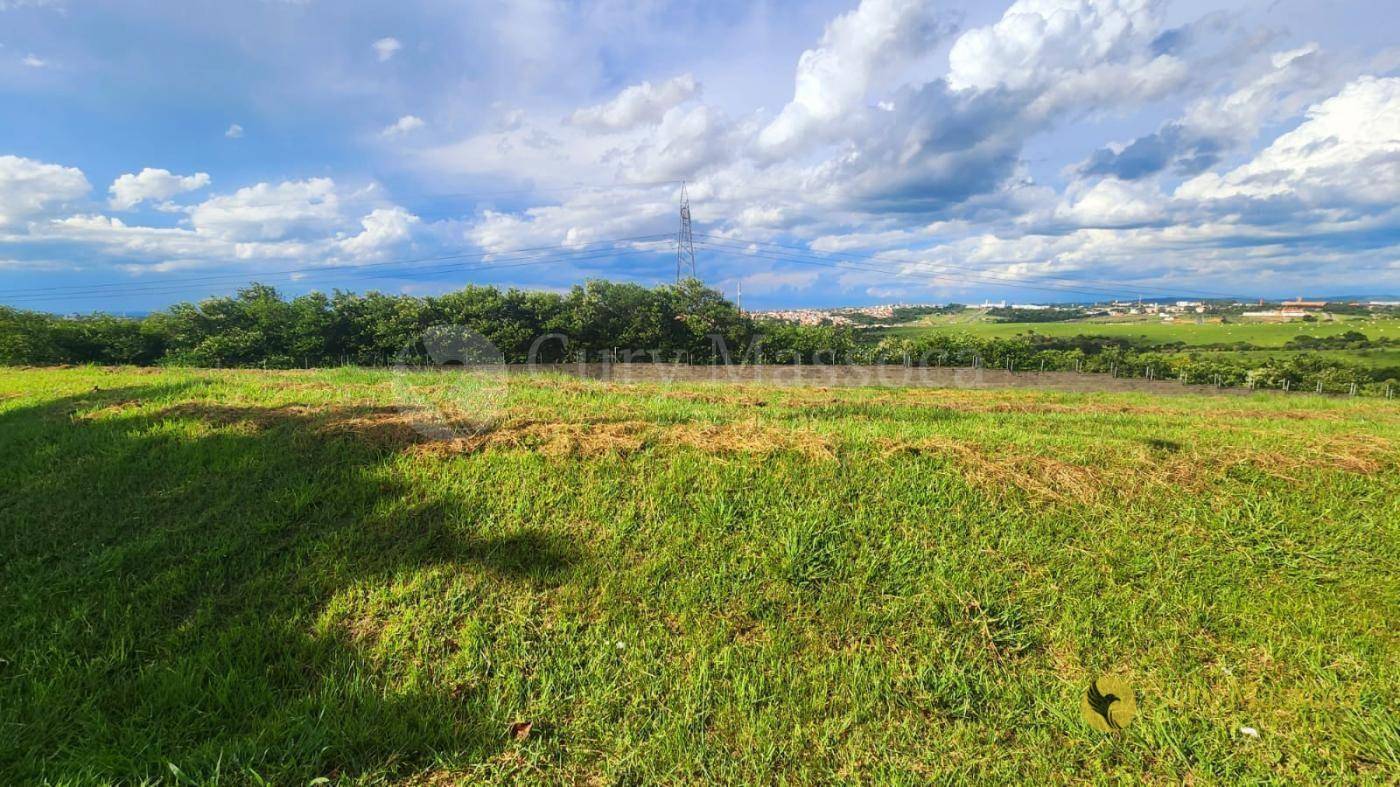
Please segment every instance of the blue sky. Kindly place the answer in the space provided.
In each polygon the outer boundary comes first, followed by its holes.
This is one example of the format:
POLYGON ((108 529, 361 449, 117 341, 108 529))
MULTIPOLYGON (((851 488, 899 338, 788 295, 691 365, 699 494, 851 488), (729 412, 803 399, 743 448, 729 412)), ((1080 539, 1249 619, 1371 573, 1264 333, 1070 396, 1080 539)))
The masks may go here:
POLYGON ((1005 4, 872 0, 861 2, 402 2, 390 5, 322 0, 133 1, 0 0, 0 303, 56 311, 143 311, 264 281, 291 293, 334 288, 427 294, 475 283, 561 290, 592 276, 660 284, 675 277, 673 235, 681 180, 692 198, 701 278, 755 307, 996 299, 1025 302, 1141 295, 1299 295, 1400 292, 1400 56, 1387 3, 1280 0, 1227 4, 1141 0, 1022 0, 1005 4))

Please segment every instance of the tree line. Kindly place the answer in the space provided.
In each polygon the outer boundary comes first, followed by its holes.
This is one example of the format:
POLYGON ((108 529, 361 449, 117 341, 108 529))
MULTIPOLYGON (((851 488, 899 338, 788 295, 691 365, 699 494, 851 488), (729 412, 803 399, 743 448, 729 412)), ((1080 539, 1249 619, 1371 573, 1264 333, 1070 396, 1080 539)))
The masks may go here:
MULTIPOLYGON (((1383 396, 1391 391, 1400 392, 1400 367, 1368 367, 1308 352, 1295 351, 1261 360, 1245 358, 1176 345, 1151 345, 1120 337, 1085 335, 1055 337, 1031 333, 1005 338, 982 338, 958 333, 932 333, 912 338, 887 337, 869 349, 870 362, 924 365, 976 366, 1017 371, 1074 371, 1110 374, 1116 376, 1178 381, 1183 383, 1333 393, 1350 393, 1354 384, 1357 392, 1383 396)), ((1372 347, 1354 332, 1345 347, 1372 347)))
MULTIPOLYGON (((1359 389, 1376 393, 1400 384, 1400 368, 1369 368, 1303 351, 1259 362, 1178 346, 1153 346, 1105 336, 1050 337, 1032 333, 1009 338, 979 338, 967 334, 935 332, 913 338, 889 337, 858 328, 757 319, 741 312, 718 292, 693 279, 658 287, 594 280, 561 293, 474 286, 439 296, 315 292, 289 299, 270 286, 253 284, 230 296, 178 304, 136 319, 100 314, 72 318, 0 306, 0 365, 80 364, 290 368, 346 365, 381 366, 425 352, 420 339, 436 326, 463 325, 491 341, 509 363, 550 363, 605 359, 636 362, 845 363, 974 366, 1025 371, 1076 371, 1220 384, 1331 391, 1359 389)), ((1346 349, 1390 344, 1353 332, 1332 339, 1294 340, 1287 349, 1346 349)))
POLYGON ((378 366, 424 351, 420 339, 431 326, 462 325, 490 340, 509 363, 595 359, 634 350, 631 359, 706 362, 748 355, 757 344, 789 359, 811 361, 822 352, 847 357, 856 344, 851 332, 823 326, 802 326, 751 319, 717 292, 692 279, 658 288, 596 280, 560 293, 472 286, 445 295, 420 297, 379 293, 315 292, 289 299, 270 286, 255 283, 228 297, 213 297, 197 303, 180 303, 138 319, 99 314, 72 318, 0 307, 0 364, 182 365, 208 367, 320 367, 347 364, 378 366), (538 341, 549 334, 567 337, 567 341, 538 341))

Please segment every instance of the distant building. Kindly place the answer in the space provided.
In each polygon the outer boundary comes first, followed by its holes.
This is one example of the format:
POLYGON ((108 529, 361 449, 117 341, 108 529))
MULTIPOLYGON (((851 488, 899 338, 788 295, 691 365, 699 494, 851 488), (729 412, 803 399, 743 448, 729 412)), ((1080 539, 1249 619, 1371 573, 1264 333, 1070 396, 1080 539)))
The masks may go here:
POLYGON ((1327 301, 1305 301, 1300 298, 1290 301, 1286 301, 1281 304, 1281 311, 1285 312, 1301 314, 1323 310, 1327 305, 1327 301))

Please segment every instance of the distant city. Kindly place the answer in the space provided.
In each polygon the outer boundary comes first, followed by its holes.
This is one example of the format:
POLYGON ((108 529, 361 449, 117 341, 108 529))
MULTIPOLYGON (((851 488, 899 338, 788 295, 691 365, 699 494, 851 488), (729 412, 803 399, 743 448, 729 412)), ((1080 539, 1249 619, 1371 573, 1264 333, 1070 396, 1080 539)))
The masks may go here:
POLYGON ((1155 316, 1169 322, 1184 317, 1231 314, 1247 318, 1284 321, 1327 318, 1330 309, 1386 309, 1400 307, 1400 298, 1387 296, 1383 299, 1346 297, 1305 299, 1301 297, 1284 301, 1227 299, 1193 300, 1149 299, 1096 302, 1015 303, 1004 300, 970 304, 946 303, 897 303, 866 306, 819 308, 794 308, 748 312, 753 317, 781 320, 806 325, 883 327, 908 322, 910 315, 977 310, 1002 312, 1006 317, 1015 317, 1017 313, 1055 312, 1072 313, 1086 317, 1132 317, 1155 316))

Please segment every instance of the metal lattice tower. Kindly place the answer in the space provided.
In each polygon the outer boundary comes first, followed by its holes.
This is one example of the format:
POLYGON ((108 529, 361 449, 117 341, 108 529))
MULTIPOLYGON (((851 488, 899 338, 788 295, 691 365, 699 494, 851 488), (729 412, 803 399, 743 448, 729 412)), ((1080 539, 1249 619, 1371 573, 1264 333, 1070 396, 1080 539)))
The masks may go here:
POLYGON ((676 279, 678 284, 682 279, 688 267, 689 278, 697 278, 692 230, 690 206, 685 182, 683 180, 680 199, 679 228, 677 243, 677 260, 676 279))

